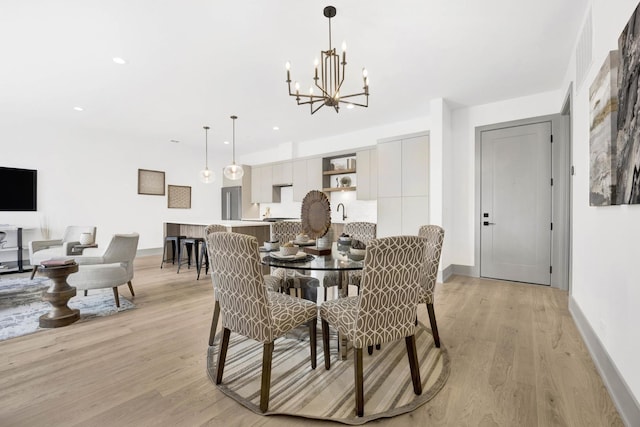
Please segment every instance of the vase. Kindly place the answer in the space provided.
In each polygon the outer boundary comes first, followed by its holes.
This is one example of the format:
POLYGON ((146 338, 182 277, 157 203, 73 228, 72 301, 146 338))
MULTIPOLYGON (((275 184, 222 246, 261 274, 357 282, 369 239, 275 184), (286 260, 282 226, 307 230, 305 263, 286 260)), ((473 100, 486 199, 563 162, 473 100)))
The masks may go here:
POLYGON ((81 233, 80 236, 79 240, 82 245, 88 245, 93 243, 93 238, 92 233, 84 232, 86 233, 81 233))

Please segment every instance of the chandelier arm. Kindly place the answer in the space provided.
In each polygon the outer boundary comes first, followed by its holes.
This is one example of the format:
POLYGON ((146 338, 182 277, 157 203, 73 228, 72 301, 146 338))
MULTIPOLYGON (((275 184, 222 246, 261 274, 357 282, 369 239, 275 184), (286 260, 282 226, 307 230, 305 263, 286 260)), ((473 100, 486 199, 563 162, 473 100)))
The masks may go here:
POLYGON ((367 95, 363 92, 361 93, 353 94, 342 96, 341 95, 340 100, 355 97, 359 96, 363 96, 367 95))
POLYGON ((326 104, 322 103, 315 109, 313 109, 313 104, 310 105, 311 109, 311 114, 313 114, 323 107, 326 104))

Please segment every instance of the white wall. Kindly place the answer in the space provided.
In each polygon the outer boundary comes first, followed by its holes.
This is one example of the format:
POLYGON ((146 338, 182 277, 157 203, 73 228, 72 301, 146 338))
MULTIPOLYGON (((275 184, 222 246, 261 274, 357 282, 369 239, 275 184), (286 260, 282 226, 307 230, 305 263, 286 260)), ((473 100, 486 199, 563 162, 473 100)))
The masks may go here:
MULTIPOLYGON (((38 169, 38 212, 0 212, 0 224, 13 224, 36 228, 25 233, 25 242, 40 238, 39 224, 47 220, 51 229, 51 238, 61 238, 66 225, 97 225, 97 243, 104 249, 114 233, 139 232, 140 236, 139 249, 162 247, 162 223, 168 221, 209 221, 220 218, 220 190, 221 174, 217 172, 216 182, 208 185, 200 183, 196 174, 204 167, 204 157, 202 151, 162 140, 140 139, 129 136, 110 135, 106 132, 86 132, 80 127, 64 130, 53 127, 0 118, 2 133, 0 166, 38 169), (166 184, 192 186, 192 209, 167 209, 167 196, 137 195, 137 172, 139 168, 165 171, 166 184)), ((220 172, 223 165, 210 158, 209 167, 220 172)), ((11 184, 2 182, 0 188, 11 184)))
MULTIPOLYGON (((640 367, 637 360, 640 350, 640 334, 637 327, 640 323, 640 311, 637 307, 640 296, 637 243, 640 239, 640 205, 597 207, 589 207, 589 88, 609 51, 617 49, 617 38, 637 5, 637 0, 594 0, 592 4, 593 22, 593 61, 583 85, 575 91, 572 114, 573 124, 573 162, 575 169, 572 204, 573 214, 573 274, 571 296, 584 315, 637 401, 640 397, 640 367)), ((564 89, 575 79, 575 57, 573 57, 565 77, 564 89)))

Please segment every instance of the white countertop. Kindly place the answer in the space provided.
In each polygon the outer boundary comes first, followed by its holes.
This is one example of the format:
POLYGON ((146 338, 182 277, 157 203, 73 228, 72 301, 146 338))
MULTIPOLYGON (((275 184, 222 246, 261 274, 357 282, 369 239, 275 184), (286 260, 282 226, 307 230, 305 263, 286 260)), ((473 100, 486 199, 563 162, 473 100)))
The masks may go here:
POLYGON ((262 226, 268 226, 271 224, 268 222, 259 221, 231 220, 218 220, 205 223, 191 222, 167 221, 167 223, 175 224, 188 225, 202 226, 206 226, 210 224, 217 224, 222 225, 228 227, 239 227, 262 226))

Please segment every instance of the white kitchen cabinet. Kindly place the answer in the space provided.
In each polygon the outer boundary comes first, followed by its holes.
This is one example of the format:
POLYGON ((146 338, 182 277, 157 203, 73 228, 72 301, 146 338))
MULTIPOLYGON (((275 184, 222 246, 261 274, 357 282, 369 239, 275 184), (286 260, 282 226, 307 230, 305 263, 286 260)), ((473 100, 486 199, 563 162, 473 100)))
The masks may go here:
POLYGON ((407 235, 417 235, 419 226, 429 224, 429 139, 427 134, 413 135, 379 143, 377 147, 378 151, 378 216, 378 236, 407 235))
POLYGON ((363 150, 356 153, 357 177, 357 181, 356 198, 359 200, 376 200, 378 195, 378 175, 377 148, 363 150))
POLYGON ((377 148, 378 168, 378 198, 385 197, 398 197, 402 195, 402 140, 387 142, 378 144, 377 148))
POLYGON ((293 165, 291 161, 286 162, 273 164, 272 179, 272 184, 276 186, 292 185, 293 179, 293 165))
POLYGON ((251 203, 269 203, 278 202, 277 197, 274 197, 273 178, 273 169, 272 165, 265 165, 261 166, 255 166, 252 168, 251 191, 251 203))
POLYGON ((303 159, 294 161, 292 166, 293 172, 293 176, 292 180, 293 184, 293 201, 301 202, 309 191, 314 190, 322 191, 322 158, 313 158, 309 159, 303 159))
POLYGON ((397 236, 402 234, 402 218, 401 197, 386 197, 384 198, 379 198, 377 204, 377 237, 382 237, 397 236))

